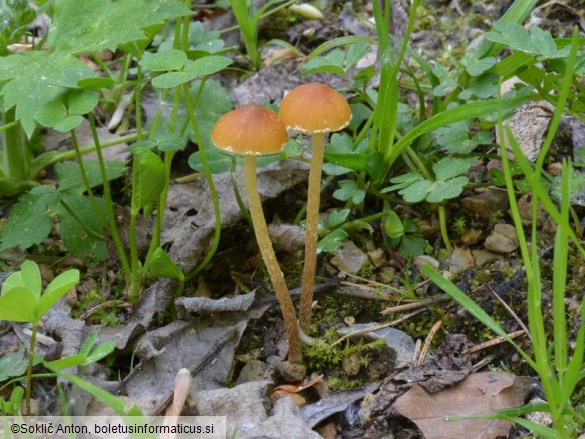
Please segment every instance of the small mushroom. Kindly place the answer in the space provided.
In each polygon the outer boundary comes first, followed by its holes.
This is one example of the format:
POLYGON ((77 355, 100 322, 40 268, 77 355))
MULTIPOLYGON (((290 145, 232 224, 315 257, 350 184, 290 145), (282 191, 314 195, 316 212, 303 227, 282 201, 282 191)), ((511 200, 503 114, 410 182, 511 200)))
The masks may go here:
POLYGON ((319 213, 321 173, 325 146, 325 133, 339 131, 347 126, 351 120, 352 115, 350 107, 343 96, 326 85, 319 83, 308 83, 299 86, 290 91, 283 100, 280 108, 279 115, 288 128, 312 134, 313 148, 309 178, 306 224, 305 258, 302 281, 300 305, 300 326, 303 331, 308 332, 310 327, 314 283, 316 268, 318 232, 318 217, 319 213))
POLYGON ((284 277, 277 260, 269 236, 256 183, 256 156, 261 155, 275 154, 280 152, 287 142, 288 136, 285 125, 275 113, 257 104, 248 104, 227 113, 219 119, 212 131, 211 139, 216 148, 244 156, 244 181, 251 215, 256 237, 261 254, 266 266, 281 308, 289 342, 289 358, 291 362, 301 364, 302 360, 296 312, 289 293, 284 277))

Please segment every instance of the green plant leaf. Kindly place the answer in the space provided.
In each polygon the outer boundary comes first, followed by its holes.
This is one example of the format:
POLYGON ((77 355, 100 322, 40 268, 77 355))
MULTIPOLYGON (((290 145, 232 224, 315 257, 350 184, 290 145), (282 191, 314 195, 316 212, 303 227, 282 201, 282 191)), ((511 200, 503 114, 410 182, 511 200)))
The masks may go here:
POLYGON ((79 354, 75 354, 52 361, 48 363, 55 368, 64 369, 78 366, 84 363, 85 357, 79 354))
POLYGON ((37 122, 44 126, 49 127, 53 127, 63 120, 67 116, 67 111, 65 107, 61 102, 57 101, 48 101, 38 110, 34 116, 37 122))
POLYGON ((50 49, 77 54, 99 51, 105 49, 115 50, 118 45, 147 38, 144 29, 150 26, 163 24, 165 20, 192 14, 191 11, 178 1, 160 0, 111 0, 89 1, 80 2, 76 0, 57 0, 55 3, 52 24, 50 28, 48 42, 50 49))
POLYGON ((329 214, 328 223, 328 227, 333 228, 337 227, 343 224, 348 218, 351 211, 350 209, 342 209, 340 210, 334 210, 329 214))
POLYGON ((27 249, 33 245, 39 244, 48 236, 52 229, 57 208, 59 202, 60 196, 54 189, 47 186, 40 186, 21 196, 18 201, 13 207, 11 211, 10 216, 2 228, 2 233, 0 249, 4 250, 16 247, 23 249, 27 249))
POLYGON ((150 270, 152 274, 156 277, 169 278, 180 280, 184 280, 184 275, 183 273, 166 253, 162 248, 158 247, 153 253, 150 265, 150 270))
MULTIPOLYGON (((80 194, 85 192, 85 186, 83 181, 78 163, 71 161, 56 163, 55 168, 60 192, 69 191, 73 191, 80 194)), ((100 169, 98 160, 92 159, 84 159, 83 162, 86 172, 89 184, 92 188, 98 185, 102 184, 100 169)), ((120 161, 105 161, 106 177, 109 181, 118 178, 123 175, 126 167, 125 163, 120 161)))
POLYGON ((187 64, 183 71, 165 73, 153 79, 152 82, 153 87, 160 88, 173 88, 200 77, 210 75, 218 72, 231 64, 233 62, 229 58, 222 56, 210 55, 187 64))
POLYGON ((462 192, 465 185, 469 183, 468 177, 464 176, 461 176, 450 179, 441 181, 437 181, 433 183, 426 198, 426 201, 432 203, 438 203, 446 199, 451 199, 459 196, 462 192))
POLYGON ((19 345, 18 351, 11 352, 0 357, 0 382, 6 381, 8 379, 14 377, 22 376, 25 372, 27 367, 27 359, 24 353, 24 345, 19 345))
POLYGON ((3 105, 4 111, 16 106, 16 119, 20 120, 27 136, 31 137, 35 127, 35 115, 47 102, 55 100, 70 87, 75 87, 78 81, 82 79, 95 76, 94 72, 88 68, 74 56, 63 53, 50 53, 46 51, 33 51, 19 54, 15 54, 2 58, 0 65, 0 81, 7 81, 0 92, 3 98, 3 105))
POLYGON ((85 356, 89 355, 90 352, 97 339, 97 331, 92 331, 89 336, 85 339, 82 345, 79 350, 79 354, 85 356))
POLYGON ((100 198, 96 198, 96 202, 101 212, 95 212, 93 204, 89 197, 71 191, 61 193, 61 203, 58 209, 60 220, 60 233, 63 243, 67 248, 71 255, 85 260, 94 258, 99 261, 107 260, 109 254, 103 234, 105 213, 105 204, 104 200, 100 198))
POLYGON ((407 187, 400 190, 399 194, 403 196, 404 200, 411 203, 418 203, 426 199, 427 194, 431 190, 433 186, 433 182, 428 180, 423 179, 415 182, 407 187))
POLYGON ((92 111, 98 103, 98 95, 94 92, 86 90, 74 90, 69 94, 68 101, 68 113, 72 115, 81 115, 86 114, 92 111))
MULTIPOLYGON (((219 174, 230 170, 232 163, 231 156, 221 152, 214 148, 210 148, 205 150, 207 160, 212 174, 219 174)), ((199 172, 205 172, 201 158, 200 152, 195 152, 188 158, 188 163, 191 168, 199 172)))
POLYGON ((395 211, 391 209, 384 218, 382 222, 383 228, 387 235, 391 238, 398 238, 404 235, 405 231, 405 227, 395 211))
POLYGON ((40 271, 38 266, 35 262, 27 260, 21 265, 20 270, 22 278, 23 284, 22 286, 28 289, 37 299, 40 298, 41 292, 41 278, 40 271))
POLYGON ((359 204, 365 199, 366 191, 360 188, 356 182, 352 180, 343 180, 339 182, 340 188, 333 193, 333 197, 338 200, 343 201, 347 201, 351 199, 354 204, 359 204))
POLYGON ((109 87, 115 84, 115 80, 111 78, 105 77, 96 77, 94 78, 88 78, 82 79, 77 82, 77 86, 84 89, 89 90, 98 90, 109 87))
POLYGON ((57 131, 64 133, 68 132, 80 125, 83 121, 83 117, 79 115, 68 115, 61 121, 53 127, 57 131))
POLYGON ((156 147, 159 151, 180 151, 184 149, 186 145, 186 139, 174 133, 164 132, 159 132, 151 136, 150 140, 155 141, 156 147))
POLYGON ((445 157, 433 165, 433 170, 435 174, 436 180, 445 180, 453 177, 458 176, 466 172, 477 159, 477 157, 459 158, 445 157))
POLYGON ((96 346, 92 348, 91 352, 87 355, 85 360, 81 365, 86 366, 97 362, 104 358, 114 351, 116 347, 116 343, 113 341, 107 341, 96 346))
POLYGON ((317 252, 330 252, 334 251, 339 248, 346 239, 347 239, 348 235, 343 229, 337 229, 327 235, 317 243, 317 252))
POLYGON ((138 210, 143 209, 155 203, 164 187, 166 178, 165 175, 165 168, 160 157, 148 149, 139 148, 134 150, 133 168, 132 210, 138 210))
POLYGON ((176 49, 169 49, 171 50, 161 51, 155 53, 145 52, 139 63, 140 66, 149 70, 156 72, 161 71, 180 70, 184 65, 187 60, 187 55, 184 51, 176 49))
POLYGON ((24 287, 15 287, 0 296, 0 319, 18 322, 35 322, 35 316, 34 309, 37 299, 30 290, 24 287))
POLYGON ((79 283, 79 271, 76 269, 71 269, 62 273, 51 281, 45 290, 43 294, 36 304, 34 311, 35 321, 39 321, 48 310, 70 289, 74 286, 79 283))
MULTIPOLYGON (((196 103, 195 112, 196 118, 199 124, 199 128, 203 141, 204 147, 209 148, 204 151, 208 152, 211 148, 212 143, 210 138, 213 127, 219 118, 224 114, 232 109, 233 105, 230 97, 219 81, 208 79, 205 83, 200 96, 196 103)), ((199 80, 191 84, 190 90, 191 96, 194 102, 201 84, 199 80)), ((192 141, 197 142, 193 135, 191 126, 189 124, 188 132, 192 141)))
POLYGON ((187 63, 184 69, 185 72, 194 73, 197 77, 208 76, 224 69, 233 63, 231 59, 224 56, 214 55, 209 55, 187 63))

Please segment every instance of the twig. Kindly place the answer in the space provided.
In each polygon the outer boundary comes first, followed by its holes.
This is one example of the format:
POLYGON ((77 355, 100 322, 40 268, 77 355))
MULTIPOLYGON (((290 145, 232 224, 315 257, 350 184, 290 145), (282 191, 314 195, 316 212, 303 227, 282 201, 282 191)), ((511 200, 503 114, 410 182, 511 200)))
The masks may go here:
POLYGON ((433 339, 437 332, 440 328, 442 324, 442 320, 438 320, 433 326, 429 332, 426 338, 418 359, 416 364, 421 365, 425 360, 427 355, 430 348, 430 345, 433 339))
POLYGON ((386 323, 355 331, 345 335, 329 346, 333 347, 338 344, 351 337, 362 335, 381 329, 388 327, 393 326, 406 320, 415 315, 426 310, 422 309, 413 312, 409 314, 405 315, 398 319, 386 323))
POLYGON ((494 290, 491 285, 488 284, 488 288, 492 293, 517 322, 528 337, 531 341, 531 336, 529 330, 518 316, 505 302, 494 290))
MULTIPOLYGON (((474 346, 464 351, 463 354, 468 354, 473 353, 502 343, 506 340, 502 336, 498 336, 498 337, 483 343, 474 346)), ((512 339, 518 338, 526 333, 522 330, 517 331, 507 334, 512 339)))
POLYGON ((400 312, 413 309, 424 308, 431 304, 445 300, 449 297, 446 295, 441 295, 436 297, 424 300, 422 300, 405 304, 387 308, 380 312, 383 316, 391 313, 400 312))

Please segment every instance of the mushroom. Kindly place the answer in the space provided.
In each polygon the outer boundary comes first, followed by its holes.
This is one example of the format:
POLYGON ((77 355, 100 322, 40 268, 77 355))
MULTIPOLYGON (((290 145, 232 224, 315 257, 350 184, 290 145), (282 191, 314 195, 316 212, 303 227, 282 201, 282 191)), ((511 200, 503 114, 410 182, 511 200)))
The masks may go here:
POLYGON ((284 98, 280 107, 279 116, 289 128, 305 133, 312 134, 313 148, 309 178, 306 220, 306 228, 305 257, 302 281, 300 305, 300 327, 305 332, 309 331, 311 319, 311 312, 317 255, 318 223, 320 196, 320 185, 326 133, 338 131, 346 127, 351 120, 352 115, 350 107, 343 96, 331 88, 321 83, 308 83, 299 86, 290 91, 284 98))
POLYGON ((277 260, 269 236, 257 187, 256 176, 256 156, 261 155, 275 154, 280 152, 288 141, 288 134, 284 124, 275 113, 257 104, 248 104, 227 113, 220 118, 212 130, 211 139, 213 144, 219 149, 244 156, 244 181, 253 225, 259 248, 267 269, 281 309, 289 341, 289 362, 301 364, 302 360, 296 312, 289 293, 284 277, 277 260))

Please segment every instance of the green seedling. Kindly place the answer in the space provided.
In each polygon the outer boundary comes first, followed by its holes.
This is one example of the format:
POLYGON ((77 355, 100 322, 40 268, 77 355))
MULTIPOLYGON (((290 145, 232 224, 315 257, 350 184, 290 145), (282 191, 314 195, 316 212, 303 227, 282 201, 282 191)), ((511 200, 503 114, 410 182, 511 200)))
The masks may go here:
POLYGON ((26 261, 21 265, 21 270, 10 275, 3 284, 0 294, 0 319, 18 322, 27 322, 32 323, 32 332, 29 349, 25 406, 27 414, 30 414, 31 376, 36 336, 39 322, 49 309, 69 290, 79 282, 79 271, 75 269, 65 271, 50 282, 43 292, 41 286, 41 276, 37 264, 31 261, 26 261))
MULTIPOLYGON (((257 11, 254 10, 253 2, 246 0, 229 0, 229 4, 238 24, 245 45, 247 56, 251 66, 254 70, 258 70, 261 63, 261 50, 258 45, 258 35, 259 21, 290 5, 294 4, 296 0, 270 0, 257 11)), ((285 43, 288 48, 292 48, 296 53, 298 50, 292 46, 285 43)))
POLYGON ((568 340, 569 330, 566 312, 565 299, 570 243, 585 257, 585 250, 571 228, 569 212, 573 170, 570 159, 562 162, 560 208, 556 206, 541 183, 540 176, 544 160, 551 145, 565 108, 565 103, 569 96, 570 81, 576 64, 578 41, 578 30, 574 28, 563 85, 559 91, 557 105, 546 139, 538 156, 534 170, 522 153, 509 126, 502 125, 500 112, 500 138, 504 138, 504 128, 509 140, 514 154, 534 194, 532 202, 532 222, 530 243, 525 233, 516 200, 508 152, 501 144, 501 154, 511 214, 517 231, 526 274, 527 288, 528 323, 533 354, 526 352, 508 336, 507 331, 457 287, 428 266, 423 267, 423 271, 429 278, 486 326, 510 343, 539 376, 547 401, 539 405, 529 404, 514 410, 500 412, 488 418, 500 418, 515 422, 546 439, 561 439, 577 437, 585 421, 582 408, 575 407, 574 397, 579 384, 585 377, 583 370, 583 360, 585 356, 585 301, 577 315, 578 324, 573 345, 568 340), (541 203, 558 225, 554 245, 552 281, 552 342, 547 339, 546 323, 543 312, 543 286, 537 234, 538 203, 541 203), (550 412, 553 423, 552 427, 547 427, 528 420, 520 416, 536 410, 550 412))

